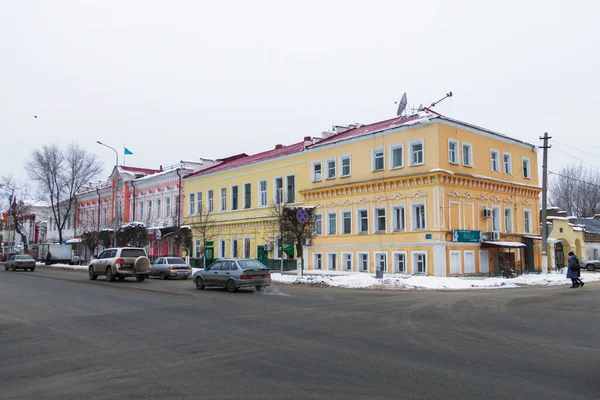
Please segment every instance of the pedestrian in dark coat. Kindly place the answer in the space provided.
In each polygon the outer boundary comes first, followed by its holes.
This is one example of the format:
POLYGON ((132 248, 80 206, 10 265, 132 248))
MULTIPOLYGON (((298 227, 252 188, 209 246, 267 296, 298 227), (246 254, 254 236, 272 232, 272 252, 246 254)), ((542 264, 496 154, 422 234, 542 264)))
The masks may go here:
POLYGON ((49 252, 48 251, 46 258, 46 265, 51 265, 51 261, 52 261, 51 257, 51 253, 49 252))
POLYGON ((580 268, 579 261, 576 255, 571 251, 569 254, 567 277, 572 280, 572 286, 569 288, 576 288, 584 286, 584 282, 579 278, 580 274, 580 268))

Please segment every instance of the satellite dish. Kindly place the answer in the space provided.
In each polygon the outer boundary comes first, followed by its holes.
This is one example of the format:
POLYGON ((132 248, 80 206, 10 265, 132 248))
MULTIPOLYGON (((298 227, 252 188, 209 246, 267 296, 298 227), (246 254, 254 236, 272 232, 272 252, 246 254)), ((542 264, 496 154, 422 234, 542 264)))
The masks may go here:
POLYGON ((397 116, 401 116, 407 105, 407 98, 406 91, 402 96, 402 97, 399 104, 397 112, 397 116))

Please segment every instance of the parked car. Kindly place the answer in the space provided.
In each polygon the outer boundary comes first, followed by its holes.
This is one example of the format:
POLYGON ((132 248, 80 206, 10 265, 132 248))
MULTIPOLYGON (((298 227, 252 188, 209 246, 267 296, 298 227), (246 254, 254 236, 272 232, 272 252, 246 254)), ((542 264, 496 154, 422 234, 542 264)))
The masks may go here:
POLYGON ((208 286, 219 286, 227 288, 228 291, 233 292, 237 291, 240 287, 255 287, 258 291, 271 284, 271 279, 269 270, 261 263, 254 259, 220 259, 213 262, 209 267, 197 271, 193 273, 192 277, 197 289, 201 290, 208 286))
POLYGON ((9 259, 10 259, 11 256, 16 255, 18 254, 13 252, 12 252, 10 253, 3 253, 0 258, 0 261, 5 262, 9 259))
POLYGON ((36 266, 36 261, 29 255, 13 255, 5 262, 5 270, 11 269, 14 271, 17 269, 22 269, 26 271, 29 270, 34 271, 36 266))
POLYGON ((149 276, 160 276, 164 280, 171 278, 177 278, 188 279, 192 273, 192 267, 187 264, 182 258, 176 257, 160 257, 152 262, 150 269, 149 276))
POLYGON ((116 279, 123 280, 127 277, 135 277, 140 282, 144 281, 149 273, 151 264, 143 248, 138 248, 125 247, 121 248, 112 248, 106 249, 96 258, 91 261, 88 270, 90 280, 94 280, 100 275, 105 275, 107 281, 114 282, 116 279))
POLYGON ((600 270, 600 260, 586 260, 579 263, 588 271, 595 271, 596 269, 600 270))

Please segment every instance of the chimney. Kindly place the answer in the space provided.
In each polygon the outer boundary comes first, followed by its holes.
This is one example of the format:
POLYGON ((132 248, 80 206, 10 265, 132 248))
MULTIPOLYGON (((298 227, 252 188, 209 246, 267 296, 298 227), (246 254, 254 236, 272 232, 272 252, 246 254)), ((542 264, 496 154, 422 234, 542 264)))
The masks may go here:
POLYGON ((162 172, 163 171, 163 167, 161 164, 159 167, 159 171, 162 172))
POLYGON ((305 136, 303 140, 305 142, 312 141, 312 140, 311 136, 305 136))
POLYGON ((283 145, 281 144, 276 144, 275 147, 275 149, 279 149, 283 148, 283 145))

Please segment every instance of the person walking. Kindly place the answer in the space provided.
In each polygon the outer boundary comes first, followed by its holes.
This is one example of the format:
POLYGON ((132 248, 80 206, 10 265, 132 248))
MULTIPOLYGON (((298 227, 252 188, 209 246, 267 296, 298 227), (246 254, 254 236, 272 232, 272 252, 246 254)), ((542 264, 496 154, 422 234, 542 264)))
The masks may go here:
POLYGON ((567 278, 572 280, 572 286, 569 288, 576 288, 584 286, 584 282, 580 278, 580 268, 579 261, 576 255, 572 251, 568 253, 569 257, 568 262, 567 278))

